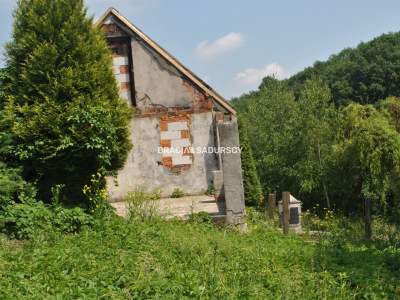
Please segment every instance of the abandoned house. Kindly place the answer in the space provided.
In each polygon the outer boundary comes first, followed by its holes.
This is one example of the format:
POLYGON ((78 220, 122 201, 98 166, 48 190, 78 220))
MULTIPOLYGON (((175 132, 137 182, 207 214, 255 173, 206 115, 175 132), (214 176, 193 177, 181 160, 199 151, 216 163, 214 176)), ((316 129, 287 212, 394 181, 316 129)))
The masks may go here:
POLYGON ((222 213, 228 223, 240 223, 244 214, 244 201, 240 152, 225 150, 239 148, 239 141, 236 112, 219 94, 130 22, 115 9, 110 8, 96 23, 104 32, 113 55, 113 68, 120 90, 120 95, 131 105, 135 107, 135 115, 130 124, 131 138, 133 147, 124 166, 115 178, 108 178, 108 189, 111 201, 122 201, 127 193, 138 187, 146 187, 152 190, 159 189, 162 193, 162 197, 168 198, 175 189, 180 189, 188 196, 203 195, 208 191, 212 191, 219 210, 214 213, 222 213))

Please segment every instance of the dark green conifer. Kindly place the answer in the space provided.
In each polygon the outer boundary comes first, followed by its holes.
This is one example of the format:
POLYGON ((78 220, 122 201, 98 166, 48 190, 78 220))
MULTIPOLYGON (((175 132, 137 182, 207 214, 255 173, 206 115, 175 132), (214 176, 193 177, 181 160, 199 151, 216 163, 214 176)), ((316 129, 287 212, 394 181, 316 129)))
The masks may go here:
POLYGON ((102 33, 93 24, 92 19, 87 17, 87 13, 82 0, 19 0, 15 15, 12 40, 7 46, 6 58, 10 81, 4 113, 10 126, 13 139, 12 155, 22 164, 26 180, 37 182, 41 196, 49 199, 51 187, 60 184, 65 184, 64 196, 69 200, 78 200, 82 198, 82 188, 90 179, 91 174, 101 171, 110 173, 122 166, 130 147, 128 125, 131 113, 126 103, 120 99, 117 86, 112 71, 111 56, 102 33))
POLYGON ((246 205, 254 206, 261 205, 263 201, 263 194, 260 182, 255 163, 249 141, 247 130, 247 123, 239 117, 239 133, 241 149, 241 158, 243 175, 243 179, 245 199, 246 205))

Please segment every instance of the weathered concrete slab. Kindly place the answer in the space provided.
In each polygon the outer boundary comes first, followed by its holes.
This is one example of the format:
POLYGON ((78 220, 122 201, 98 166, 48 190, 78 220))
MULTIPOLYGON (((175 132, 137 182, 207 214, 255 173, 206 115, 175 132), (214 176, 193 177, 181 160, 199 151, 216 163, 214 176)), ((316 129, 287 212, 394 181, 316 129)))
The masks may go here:
MULTIPOLYGON (((201 195, 197 196, 188 196, 180 198, 167 198, 151 201, 151 207, 156 210, 159 215, 167 217, 177 217, 185 219, 189 217, 193 213, 205 212, 209 213, 213 217, 225 217, 225 206, 223 202, 217 201, 213 197, 205 195, 201 195)), ((127 202, 115 202, 110 204, 116 209, 116 214, 122 217, 127 217, 129 212, 127 202)))

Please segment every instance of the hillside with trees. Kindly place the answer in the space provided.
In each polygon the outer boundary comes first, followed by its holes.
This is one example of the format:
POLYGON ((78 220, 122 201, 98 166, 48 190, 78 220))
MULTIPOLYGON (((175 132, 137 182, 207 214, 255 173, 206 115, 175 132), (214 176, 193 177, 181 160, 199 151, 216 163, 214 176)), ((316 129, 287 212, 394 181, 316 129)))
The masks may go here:
POLYGON ((398 221, 400 210, 399 194, 400 142, 399 126, 400 84, 398 77, 400 73, 400 32, 381 36, 352 49, 345 49, 325 62, 318 62, 286 80, 278 80, 271 77, 264 78, 259 89, 232 100, 245 124, 258 174, 265 195, 274 191, 289 190, 303 200, 306 207, 333 208, 347 215, 357 215, 362 216, 365 203, 372 201, 373 213, 377 216, 382 216, 398 221))
POLYGON ((354 48, 348 48, 343 50, 339 53, 331 56, 327 61, 316 61, 313 66, 309 67, 285 80, 289 87, 298 95, 302 85, 305 81, 316 76, 321 78, 328 86, 332 93, 332 98, 335 104, 339 105, 348 103, 352 101, 362 104, 375 104, 376 102, 389 96, 400 96, 400 32, 384 34, 368 42, 362 43, 354 48))

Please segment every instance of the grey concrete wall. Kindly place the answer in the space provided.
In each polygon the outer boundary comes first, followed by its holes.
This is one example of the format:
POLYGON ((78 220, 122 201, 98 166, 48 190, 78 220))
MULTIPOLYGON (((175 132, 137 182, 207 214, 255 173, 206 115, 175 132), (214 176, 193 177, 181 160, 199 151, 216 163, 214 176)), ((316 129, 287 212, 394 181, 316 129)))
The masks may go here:
POLYGON ((132 38, 133 65, 136 91, 137 95, 137 108, 142 109, 146 106, 157 104, 168 107, 176 106, 188 108, 192 106, 192 96, 188 90, 184 85, 181 77, 177 70, 146 45, 132 38))
MULTIPOLYGON (((221 153, 222 162, 223 178, 224 186, 227 221, 228 223, 235 224, 241 223, 245 220, 243 219, 245 206, 244 199, 243 179, 242 175, 241 158, 240 153, 221 153)), ((221 147, 240 147, 238 129, 237 121, 234 119, 231 121, 218 124, 219 139, 221 147)))
MULTIPOLYGON (((172 192, 175 188, 179 188, 188 194, 203 194, 211 183, 214 170, 218 170, 218 162, 215 154, 199 154, 195 153, 193 157, 193 163, 188 170, 184 170, 179 174, 174 174, 171 170, 160 164, 162 155, 158 153, 158 149, 160 142, 159 117, 155 116, 154 117, 136 118, 130 123, 131 139, 133 144, 133 148, 130 152, 124 167, 118 173, 117 178, 108 178, 107 182, 111 201, 121 200, 128 192, 133 190, 139 186, 146 187, 151 190, 160 188, 164 197, 170 196, 172 192)), ((207 113, 191 114, 191 126, 192 144, 193 148, 214 146, 214 141, 213 118, 212 111, 207 113)))

